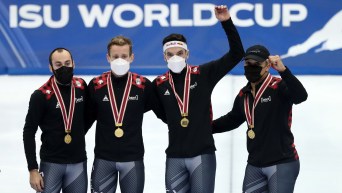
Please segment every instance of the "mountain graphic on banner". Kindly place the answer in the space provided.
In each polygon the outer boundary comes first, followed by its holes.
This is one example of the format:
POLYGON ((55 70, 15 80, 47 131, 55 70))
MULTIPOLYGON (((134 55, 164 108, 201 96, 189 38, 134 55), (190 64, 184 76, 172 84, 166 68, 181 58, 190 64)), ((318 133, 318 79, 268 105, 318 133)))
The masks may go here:
POLYGON ((316 53, 323 51, 336 51, 334 50, 342 49, 342 10, 337 13, 325 24, 323 28, 315 32, 305 41, 303 43, 292 46, 289 48, 287 53, 281 56, 284 60, 284 58, 293 57, 303 54, 307 53, 310 50, 317 47, 317 46, 321 46, 313 51, 316 53))

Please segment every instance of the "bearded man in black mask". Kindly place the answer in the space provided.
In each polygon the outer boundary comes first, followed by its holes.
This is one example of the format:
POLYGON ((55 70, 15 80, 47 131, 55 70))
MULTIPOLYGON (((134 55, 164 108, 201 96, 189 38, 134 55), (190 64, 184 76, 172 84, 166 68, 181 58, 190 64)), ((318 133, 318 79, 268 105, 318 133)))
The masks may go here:
POLYGON ((255 45, 246 50, 244 67, 247 80, 249 81, 246 86, 242 88, 235 99, 233 107, 231 111, 213 122, 213 132, 218 133, 232 130, 239 127, 242 123, 247 122, 247 149, 249 154, 245 174, 243 185, 243 192, 255 192, 288 193, 293 192, 300 166, 298 154, 294 144, 294 138, 291 131, 292 115, 292 108, 293 104, 298 104, 306 100, 308 95, 305 89, 301 83, 283 63, 278 55, 271 56, 268 50, 263 46, 259 45, 255 45), (271 67, 280 73, 281 78, 273 77, 269 71, 271 67))
POLYGON ((38 192, 48 193, 57 192, 61 190, 65 193, 87 193, 87 171, 86 162, 84 118, 86 94, 87 85, 83 79, 79 78, 73 77, 73 70, 75 66, 71 53, 66 48, 56 48, 50 53, 49 60, 49 66, 50 70, 53 74, 48 81, 32 94, 30 100, 23 133, 24 147, 30 175, 30 184, 33 189, 38 192), (42 132, 41 139, 42 143, 40 151, 40 167, 38 167, 36 156, 36 151, 35 134, 39 125, 42 132))

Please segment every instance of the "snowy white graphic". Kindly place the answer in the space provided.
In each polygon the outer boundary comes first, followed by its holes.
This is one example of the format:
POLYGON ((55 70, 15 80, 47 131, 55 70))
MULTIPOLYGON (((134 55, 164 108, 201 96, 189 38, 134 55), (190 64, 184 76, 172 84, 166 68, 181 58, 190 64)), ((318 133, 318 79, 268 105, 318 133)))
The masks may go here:
POLYGON ((292 46, 288 49, 288 53, 281 56, 283 58, 293 57, 306 53, 310 50, 320 45, 320 47, 316 49, 315 48, 315 53, 317 53, 323 51, 332 51, 337 50, 342 48, 342 10, 337 13, 325 24, 323 28, 315 32, 305 41, 303 43, 292 46))

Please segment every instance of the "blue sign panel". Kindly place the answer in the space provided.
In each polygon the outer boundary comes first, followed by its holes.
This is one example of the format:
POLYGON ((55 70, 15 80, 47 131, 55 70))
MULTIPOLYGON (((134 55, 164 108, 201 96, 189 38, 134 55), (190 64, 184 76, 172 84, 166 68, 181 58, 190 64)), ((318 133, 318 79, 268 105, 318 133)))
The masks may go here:
MULTIPOLYGON (((128 36, 133 42, 133 51, 135 55, 135 59, 131 66, 133 71, 143 74, 161 74, 167 70, 162 51, 162 39, 171 33, 183 33, 187 39, 190 52, 189 63, 196 65, 216 59, 224 54, 229 48, 225 35, 214 14, 214 4, 227 4, 232 18, 240 33, 245 48, 255 44, 262 44, 269 48, 272 55, 281 55, 284 62, 295 74, 342 74, 342 9, 341 1, 335 0, 322 2, 318 0, 290 1, 214 1, 203 0, 194 2, 188 1, 175 0, 164 2, 148 0, 144 1, 111 0, 95 1, 61 1, 4 0, 0 1, 0 73, 17 74, 48 74, 48 56, 51 50, 57 47, 65 47, 72 51, 76 66, 76 73, 87 74, 98 74, 109 69, 109 65, 106 59, 107 45, 110 39, 118 35, 128 36)), ((243 68, 241 64, 232 71, 233 74, 243 74, 243 68)))

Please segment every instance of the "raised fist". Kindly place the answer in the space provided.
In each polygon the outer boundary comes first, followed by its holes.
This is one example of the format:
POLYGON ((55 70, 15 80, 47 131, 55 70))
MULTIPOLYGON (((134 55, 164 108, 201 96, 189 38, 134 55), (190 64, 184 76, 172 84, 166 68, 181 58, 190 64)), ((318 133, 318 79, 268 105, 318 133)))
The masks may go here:
POLYGON ((218 5, 220 6, 215 6, 215 15, 217 19, 221 22, 228 20, 230 18, 230 14, 226 5, 218 5))

